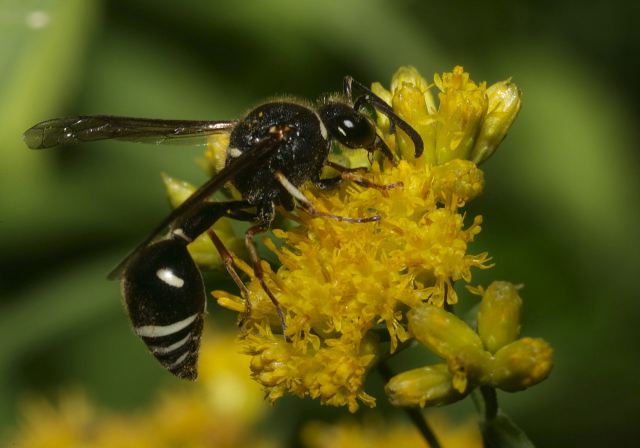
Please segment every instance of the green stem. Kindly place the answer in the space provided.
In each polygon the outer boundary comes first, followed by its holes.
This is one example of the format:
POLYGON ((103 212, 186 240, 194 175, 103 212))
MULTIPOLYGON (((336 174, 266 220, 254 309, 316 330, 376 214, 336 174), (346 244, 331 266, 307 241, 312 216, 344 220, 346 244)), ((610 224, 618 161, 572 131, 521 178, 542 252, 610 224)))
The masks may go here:
MULTIPOLYGON (((425 439, 431 448, 442 448, 428 424, 422 413, 419 409, 405 407, 403 409, 407 415, 425 439)), ((394 376, 388 365, 382 360, 377 367, 379 372, 387 382, 394 376)))
POLYGON ((480 389, 484 403, 484 409, 485 421, 488 422, 494 421, 496 418, 498 413, 498 409, 497 394, 495 388, 488 386, 481 386, 480 389))

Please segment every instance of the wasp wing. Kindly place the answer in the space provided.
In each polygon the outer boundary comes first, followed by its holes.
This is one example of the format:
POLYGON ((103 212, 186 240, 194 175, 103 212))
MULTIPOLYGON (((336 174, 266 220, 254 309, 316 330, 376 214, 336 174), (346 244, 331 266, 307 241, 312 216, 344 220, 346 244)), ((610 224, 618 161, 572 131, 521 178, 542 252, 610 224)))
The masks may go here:
POLYGON ((89 115, 53 119, 42 122, 32 127, 23 134, 23 139, 30 149, 43 149, 58 146, 68 146, 88 142, 109 139, 153 144, 190 145, 194 146, 206 144, 209 136, 214 134, 229 133, 237 123, 236 121, 203 121, 148 119, 103 115, 89 115))
MULTIPOLYGON (((147 238, 129 253, 106 277, 110 280, 115 280, 121 277, 128 264, 168 226, 181 221, 192 213, 198 206, 232 179, 239 173, 253 165, 258 163, 277 150, 283 140, 283 133, 274 132, 255 142, 251 149, 238 156, 235 160, 220 171, 191 195, 184 202, 165 217, 147 237, 147 238)), ((247 207, 253 205, 247 202, 247 207)))

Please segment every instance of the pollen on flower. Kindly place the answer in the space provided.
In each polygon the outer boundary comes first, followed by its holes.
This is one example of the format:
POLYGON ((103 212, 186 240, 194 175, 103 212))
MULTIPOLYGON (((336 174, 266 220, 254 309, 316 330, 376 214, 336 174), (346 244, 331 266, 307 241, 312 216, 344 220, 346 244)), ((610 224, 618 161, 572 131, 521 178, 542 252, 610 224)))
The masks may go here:
POLYGON ((256 324, 252 333, 247 338, 245 352, 252 356, 251 369, 256 380, 264 386, 268 398, 272 403, 287 391, 300 397, 308 395, 314 398, 320 397, 321 403, 339 406, 347 406, 352 413, 358 409, 358 400, 370 406, 374 406, 375 400, 363 391, 365 372, 372 366, 376 353, 370 353, 372 346, 369 340, 357 345, 340 339, 326 339, 322 346, 297 339, 292 343, 287 343, 281 335, 274 335, 268 325, 256 324))
MULTIPOLYGON (((343 188, 329 192, 305 191, 306 196, 321 211, 343 216, 364 217, 379 214, 382 219, 377 223, 353 224, 310 215, 302 211, 291 217, 300 225, 292 230, 273 230, 274 235, 286 241, 280 249, 269 239, 265 237, 266 246, 277 254, 283 266, 275 272, 264 262, 265 281, 287 315, 287 334, 293 342, 285 342, 275 309, 256 279, 248 283, 252 308, 251 318, 245 323, 244 351, 252 356, 253 376, 265 389, 270 400, 274 401, 286 392, 301 396, 319 397, 322 403, 347 406, 353 411, 362 403, 373 407, 375 400, 364 392, 364 382, 369 371, 377 361, 378 345, 369 343, 375 331, 384 330, 389 336, 391 352, 411 336, 406 329, 406 309, 426 301, 440 307, 458 300, 452 285, 458 280, 471 280, 471 268, 488 268, 488 254, 468 255, 468 245, 480 231, 481 217, 476 217, 468 227, 457 209, 482 192, 483 176, 471 162, 452 161, 450 166, 433 167, 401 161, 396 168, 389 162, 382 168, 375 163, 368 178, 377 185, 387 185, 402 182, 402 187, 384 190, 344 183, 343 188)), ((214 294, 221 305, 237 310, 243 309, 244 299, 216 290, 214 294)), ((237 266, 251 276, 253 271, 240 261, 237 266)))

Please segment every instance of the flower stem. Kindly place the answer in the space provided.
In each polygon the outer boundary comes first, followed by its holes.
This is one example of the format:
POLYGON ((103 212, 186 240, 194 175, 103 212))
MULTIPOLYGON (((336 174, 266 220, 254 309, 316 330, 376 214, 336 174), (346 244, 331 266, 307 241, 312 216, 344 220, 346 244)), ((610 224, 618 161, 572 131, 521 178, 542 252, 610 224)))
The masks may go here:
POLYGON ((484 411, 485 421, 490 422, 496 419, 498 411, 498 407, 497 396, 495 388, 488 386, 481 386, 480 389, 484 403, 484 411))
MULTIPOLYGON (((427 442, 430 448, 442 448, 428 424, 421 411, 415 408, 404 407, 403 409, 407 415, 427 442)), ((394 375, 388 365, 384 361, 379 363, 377 367, 379 372, 387 383, 394 375)))

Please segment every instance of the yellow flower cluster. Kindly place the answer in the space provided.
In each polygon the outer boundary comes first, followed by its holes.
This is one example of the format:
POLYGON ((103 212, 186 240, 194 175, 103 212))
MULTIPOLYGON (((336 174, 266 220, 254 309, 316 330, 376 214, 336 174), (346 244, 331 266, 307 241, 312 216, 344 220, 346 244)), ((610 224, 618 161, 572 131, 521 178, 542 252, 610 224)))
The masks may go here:
MULTIPOLYGON (((297 395, 319 396, 323 403, 348 406, 354 412, 358 407, 356 398, 371 406, 375 401, 363 392, 365 378, 379 352, 378 345, 371 335, 376 323, 384 323, 391 340, 392 352, 398 342, 407 340, 405 310, 425 301, 441 306, 458 300, 452 285, 457 280, 471 280, 471 267, 487 268, 487 253, 476 255, 467 254, 467 245, 480 230, 481 217, 477 217, 466 229, 457 208, 481 192, 483 185, 482 173, 471 162, 456 160, 440 167, 418 166, 403 161, 396 167, 387 164, 383 172, 375 164, 369 179, 378 185, 387 185, 400 181, 405 186, 386 190, 349 185, 336 192, 305 192, 319 210, 354 217, 370 216, 372 207, 382 218, 379 223, 356 224, 330 220, 300 212, 295 219, 300 225, 290 231, 274 230, 276 236, 285 239, 286 245, 279 249, 269 239, 265 242, 279 257, 282 267, 275 273, 264 263, 267 284, 285 311, 291 344, 284 340, 275 309, 255 278, 249 285, 253 312, 246 326, 245 351, 254 357, 252 368, 255 377, 266 389, 270 400, 278 399, 287 390, 297 395)), ((242 312, 244 308, 244 299, 216 290, 215 295, 222 306, 242 312)), ((252 275, 251 268, 239 264, 247 274, 252 275)))
POLYGON ((29 400, 22 405, 19 429, 11 434, 4 430, 0 446, 14 446, 24 448, 67 448, 71 447, 100 448, 214 447, 219 448, 245 446, 272 448, 280 445, 275 443, 271 434, 262 434, 251 430, 266 409, 257 384, 246 375, 248 360, 246 356, 239 354, 232 335, 223 336, 207 327, 202 343, 199 381, 188 390, 178 389, 164 392, 154 400, 149 409, 134 413, 122 413, 108 412, 99 408, 82 392, 74 391, 61 394, 58 406, 54 406, 42 398, 29 400))
MULTIPOLYGON (((319 422, 311 422, 303 429, 301 437, 303 446, 310 448, 386 448, 390 446, 401 446, 405 448, 426 448, 425 440, 415 427, 403 422, 385 421, 376 417, 366 419, 361 423, 346 419, 334 424, 319 422)), ((441 446, 449 448, 478 448, 483 446, 482 437, 476 421, 472 419, 464 423, 454 423, 448 420, 443 413, 434 413, 429 415, 428 423, 433 429, 441 446)))
POLYGON ((511 392, 519 391, 535 385, 547 378, 553 366, 553 351, 547 342, 541 339, 519 338, 521 322, 522 302, 515 286, 507 282, 493 282, 487 290, 475 289, 482 297, 478 317, 478 333, 474 332, 466 323, 451 313, 429 304, 419 304, 408 313, 409 329, 418 341, 447 362, 401 373, 390 380, 386 387, 387 394, 394 405, 428 407, 454 402, 464 397, 477 386, 489 386, 511 392))
MULTIPOLYGON (((475 84, 461 66, 456 66, 451 73, 434 74, 434 83, 438 90, 439 107, 437 107, 431 89, 434 84, 428 84, 413 67, 403 67, 394 75, 389 92, 378 83, 373 83, 372 90, 390 104, 398 115, 410 123, 423 139, 425 146, 424 159, 431 164, 442 164, 457 158, 471 161, 479 165, 491 156, 505 137, 521 107, 522 96, 520 90, 509 79, 487 87, 485 82, 475 84)), ((387 142, 392 145, 398 140, 398 146, 404 158, 413 161, 413 147, 407 136, 402 132, 390 133, 390 124, 387 117, 379 115, 378 124, 387 142)))
MULTIPOLYGON (((287 320, 289 343, 285 340, 276 311, 248 266, 241 262, 235 263, 253 279, 248 285, 253 314, 245 324, 244 351, 253 357, 251 365, 254 378, 261 384, 272 402, 287 392, 300 396, 319 397, 322 403, 348 407, 354 412, 360 402, 373 407, 375 400, 363 391, 367 375, 383 355, 377 338, 381 331, 391 343, 391 354, 408 337, 406 311, 422 303, 440 307, 458 302, 454 284, 457 280, 471 281, 471 268, 487 268, 489 259, 486 253, 468 254, 468 245, 480 231, 481 217, 477 216, 468 225, 459 209, 482 193, 484 185, 483 173, 468 159, 471 153, 449 152, 447 158, 440 156, 436 164, 429 154, 417 160, 409 155, 396 166, 387 161, 375 163, 365 177, 375 185, 402 185, 391 189, 366 188, 346 182, 336 191, 305 190, 306 197, 321 211, 357 219, 378 214, 382 219, 376 223, 352 224, 309 215, 302 211, 288 217, 300 224, 292 230, 272 230, 275 236, 284 240, 282 248, 266 237, 265 244, 277 255, 282 265, 275 273, 263 262, 267 285, 282 306, 287 320)), ((489 106, 485 85, 476 86, 458 69, 435 79, 444 92, 438 113, 429 105, 428 84, 412 69, 401 70, 392 81, 394 94, 377 91, 394 106, 394 110, 421 133, 431 132, 438 143, 448 139, 466 147, 473 146, 468 140, 478 141, 489 106), (454 118, 458 124, 468 121, 464 131, 450 129, 454 118), (483 100, 482 114, 471 106, 483 100), (454 101, 459 101, 460 110, 454 110, 454 101), (477 116, 471 129, 472 113, 477 116)), ((395 138, 402 140, 400 132, 391 133, 383 115, 380 125, 390 146, 406 155, 414 151, 410 139, 395 145, 395 138)), ((243 313, 244 299, 222 291, 214 291, 220 305, 243 313)), ((456 145, 446 143, 449 150, 456 145)))

